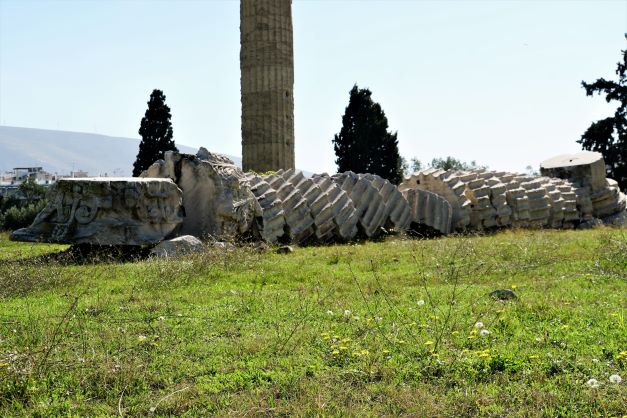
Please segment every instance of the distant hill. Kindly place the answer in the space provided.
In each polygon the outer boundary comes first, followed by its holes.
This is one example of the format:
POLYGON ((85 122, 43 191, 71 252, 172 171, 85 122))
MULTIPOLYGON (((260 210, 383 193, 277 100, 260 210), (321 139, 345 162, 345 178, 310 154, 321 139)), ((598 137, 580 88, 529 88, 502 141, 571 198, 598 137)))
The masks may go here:
MULTIPOLYGON (((83 170, 88 172, 90 176, 104 175, 106 173, 110 176, 131 176, 132 166, 138 152, 139 138, 129 138, 113 137, 97 134, 0 126, 0 172, 8 171, 15 167, 34 166, 41 166, 47 171, 53 173, 66 174, 72 171, 83 170)), ((195 154, 198 149, 176 143, 181 152, 195 154)), ((237 165, 241 167, 241 158, 229 156, 237 165)), ((209 151, 220 152, 212 149, 209 151)))

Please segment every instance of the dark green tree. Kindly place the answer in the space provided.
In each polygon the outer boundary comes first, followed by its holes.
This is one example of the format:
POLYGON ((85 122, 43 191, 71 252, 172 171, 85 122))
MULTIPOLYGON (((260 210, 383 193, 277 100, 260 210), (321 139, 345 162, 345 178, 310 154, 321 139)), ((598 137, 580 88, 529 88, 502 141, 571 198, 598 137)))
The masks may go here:
POLYGON ((351 171, 358 173, 369 173, 376 174, 388 180, 394 184, 398 184, 402 179, 402 161, 398 149, 397 133, 388 133, 388 121, 380 105, 372 101, 370 89, 359 89, 356 84, 350 91, 349 103, 342 118, 342 127, 339 133, 335 135, 333 141, 338 172, 351 171))
POLYGON ((133 176, 137 177, 146 169, 157 160, 163 158, 166 150, 178 151, 172 138, 173 134, 170 109, 165 103, 166 97, 161 90, 155 89, 152 93, 148 102, 148 107, 142 120, 140 125, 139 134, 142 138, 139 147, 139 151, 133 167, 133 176))
POLYGON ((623 190, 627 190, 627 49, 623 53, 623 62, 618 62, 616 73, 619 77, 618 82, 606 80, 601 78, 590 84, 582 80, 582 84, 587 96, 592 96, 596 93, 600 95, 605 95, 606 102, 617 101, 619 105, 613 117, 609 117, 592 123, 578 142, 584 150, 601 152, 605 160, 607 176, 617 181, 619 186, 623 190))

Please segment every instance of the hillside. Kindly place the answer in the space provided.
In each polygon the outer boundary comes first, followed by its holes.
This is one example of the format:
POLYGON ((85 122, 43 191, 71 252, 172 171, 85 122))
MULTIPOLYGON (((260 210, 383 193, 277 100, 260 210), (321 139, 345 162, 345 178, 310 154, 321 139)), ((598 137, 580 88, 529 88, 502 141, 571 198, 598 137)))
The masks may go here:
MULTIPOLYGON (((105 174, 123 176, 130 175, 138 149, 139 139, 116 137, 87 133, 0 126, 0 173, 16 167, 31 166, 40 166, 52 173, 66 173, 77 170, 85 170, 91 175, 101 175, 105 174)), ((197 149, 177 143, 179 150, 186 153, 196 153, 197 149)), ((241 158, 229 156, 237 165, 241 166, 241 158)), ((216 152, 220 150, 210 150, 216 152)))

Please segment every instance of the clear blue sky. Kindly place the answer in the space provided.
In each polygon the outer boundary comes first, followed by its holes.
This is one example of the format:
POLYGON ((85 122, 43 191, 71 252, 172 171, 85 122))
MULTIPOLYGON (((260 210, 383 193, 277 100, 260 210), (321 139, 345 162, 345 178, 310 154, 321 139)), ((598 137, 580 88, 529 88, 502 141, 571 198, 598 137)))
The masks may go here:
MULTIPOLYGON (((578 151, 576 142, 591 121, 610 115, 614 110, 600 98, 588 98, 580 86, 581 80, 591 81, 601 76, 613 78, 621 50, 627 48, 627 1, 293 1, 295 69, 296 164, 300 168, 318 172, 335 170, 332 137, 339 129, 352 84, 370 88, 387 115, 391 129, 398 132, 400 154, 425 160, 448 155, 485 164, 495 169, 520 170, 557 154, 578 151)), ((175 141, 233 155, 241 155, 239 61, 239 1, 114 1, 0 0, 0 125, 101 133, 113 136, 135 137, 152 88, 163 89, 172 113, 175 141)))

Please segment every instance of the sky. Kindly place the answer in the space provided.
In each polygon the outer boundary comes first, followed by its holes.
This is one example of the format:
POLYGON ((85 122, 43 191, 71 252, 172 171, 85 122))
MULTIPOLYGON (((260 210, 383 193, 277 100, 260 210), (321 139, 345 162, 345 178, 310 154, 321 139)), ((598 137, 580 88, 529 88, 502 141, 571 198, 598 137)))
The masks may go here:
MULTIPOLYGON (((616 106, 599 97, 587 98, 580 82, 602 77, 615 79, 616 64, 627 47, 627 1, 457 1, 293 0, 295 72, 295 142, 297 167, 312 172, 335 172, 332 138, 339 130, 351 86, 367 87, 386 113, 391 131, 398 133, 400 155, 428 163, 434 157, 451 156, 499 170, 521 171, 553 156, 581 150, 576 142, 592 121, 612 115, 616 106)), ((174 139, 178 143, 232 155, 241 155, 239 47, 239 2, 223 0, 79 0, 0 0, 0 125, 65 130, 135 138, 152 89, 163 89, 172 112, 174 139)))

